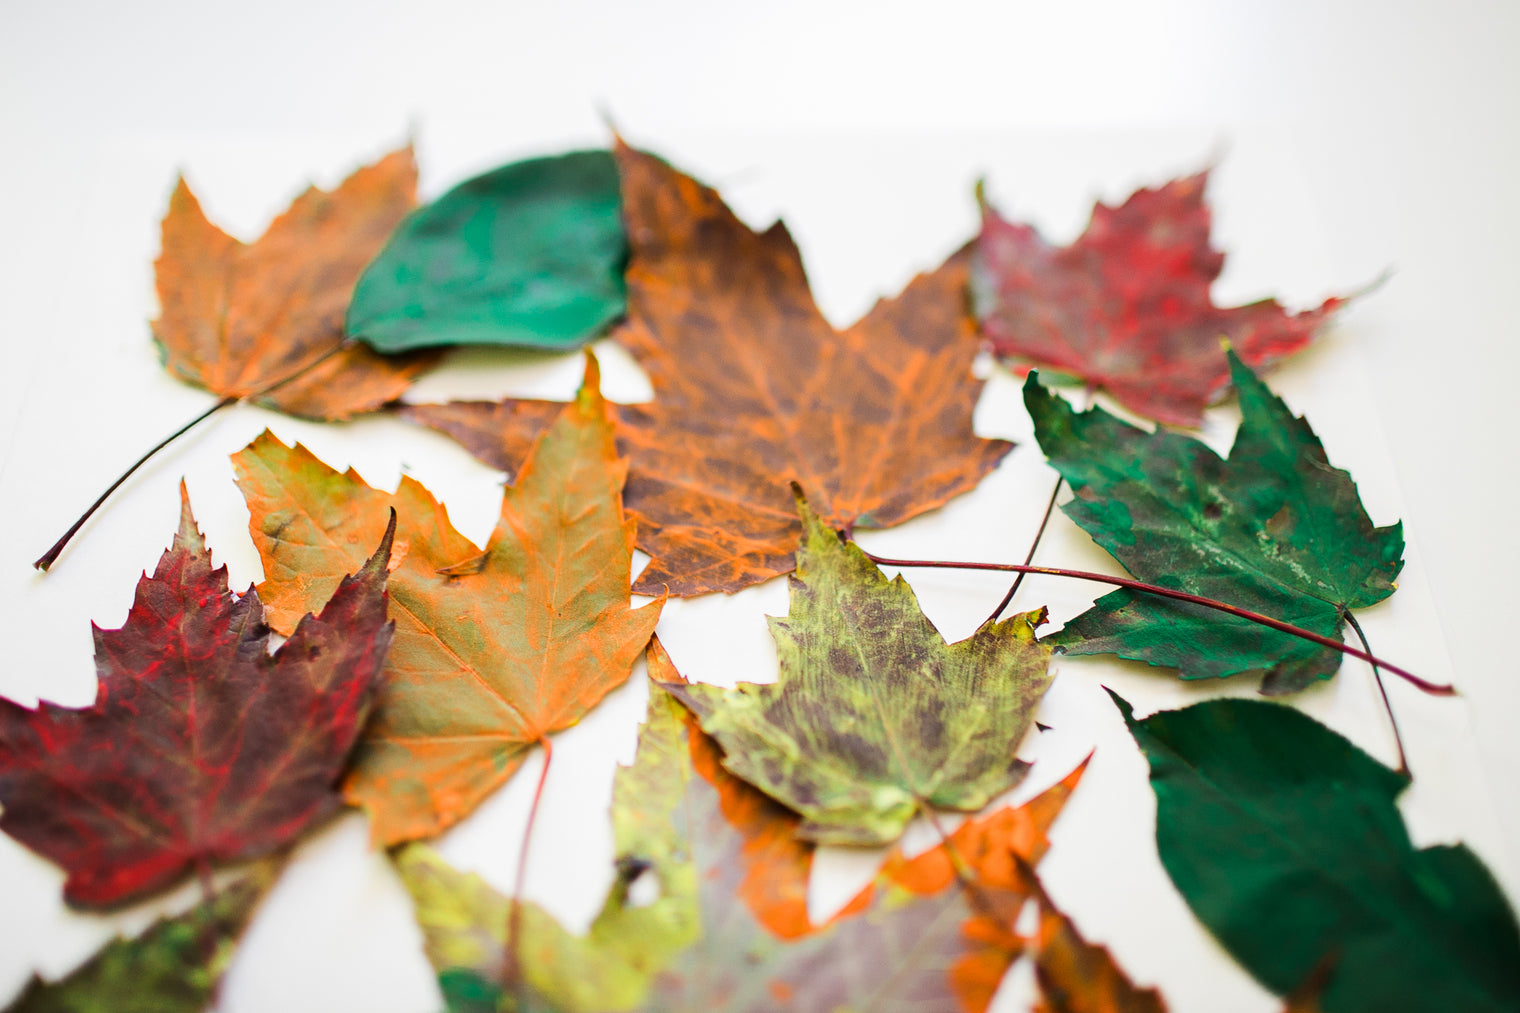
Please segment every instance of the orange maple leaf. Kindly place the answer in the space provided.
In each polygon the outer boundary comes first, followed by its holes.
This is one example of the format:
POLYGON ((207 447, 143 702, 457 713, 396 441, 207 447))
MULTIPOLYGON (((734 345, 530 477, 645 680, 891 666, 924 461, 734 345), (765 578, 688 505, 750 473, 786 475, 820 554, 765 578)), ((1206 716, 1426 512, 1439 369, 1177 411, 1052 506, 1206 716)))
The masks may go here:
POLYGON ((270 625, 282 630, 348 568, 387 505, 398 511, 397 546, 389 585, 396 632, 380 696, 344 787, 346 799, 370 811, 374 839, 387 844, 433 836, 455 823, 518 769, 532 745, 575 723, 609 691, 624 681, 651 636, 662 605, 630 609, 629 577, 635 527, 619 501, 627 465, 617 458, 594 359, 588 358, 585 386, 530 452, 516 486, 506 489, 498 524, 484 552, 453 530, 445 508, 419 483, 404 475, 394 495, 370 488, 352 470, 339 474, 301 447, 289 448, 267 432, 233 458, 267 577, 259 592, 269 604, 270 625))
POLYGON ((161 313, 152 328, 166 367, 179 378, 227 398, 250 397, 269 408, 316 419, 340 419, 377 408, 398 397, 437 356, 430 354, 384 357, 361 345, 344 343, 343 321, 357 278, 415 203, 416 166, 409 146, 353 173, 331 193, 310 187, 252 244, 243 244, 209 222, 183 178, 176 187, 162 225, 162 251, 155 265, 161 313))
MULTIPOLYGON (((631 461, 627 506, 639 521, 639 546, 653 557, 635 589, 684 595, 737 589, 789 571, 800 529, 788 483, 796 481, 825 522, 838 529, 892 526, 973 488, 1013 445, 974 436, 971 416, 982 385, 970 372, 978 346, 967 304, 968 256, 963 250, 843 331, 836 331, 814 305, 797 248, 782 223, 757 234, 740 221, 713 191, 653 156, 619 144, 617 152, 630 248, 627 321, 613 335, 648 372, 656 399, 617 410, 619 446, 631 461)), ((541 401, 410 406, 405 415, 451 434, 485 462, 511 472, 553 409, 541 401)))

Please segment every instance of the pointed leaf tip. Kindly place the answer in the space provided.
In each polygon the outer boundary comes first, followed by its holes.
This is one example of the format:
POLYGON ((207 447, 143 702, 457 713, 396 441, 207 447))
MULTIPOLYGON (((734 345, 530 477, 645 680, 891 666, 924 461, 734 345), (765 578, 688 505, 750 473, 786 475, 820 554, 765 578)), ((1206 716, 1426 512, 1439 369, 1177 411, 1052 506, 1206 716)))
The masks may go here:
POLYGON ((365 563, 360 572, 364 575, 371 576, 377 573, 382 575, 388 571, 392 553, 394 540, 397 524, 397 513, 393 505, 389 510, 389 517, 386 529, 378 546, 375 551, 365 563))
POLYGON ((1131 704, 1107 686, 1103 686, 1104 691, 1108 694, 1119 710, 1128 727, 1135 728, 1136 722, 1133 716, 1134 711, 1131 704))
POLYGON ((601 374, 598 360, 589 347, 584 352, 584 363, 583 378, 576 397, 577 404, 583 412, 596 412, 606 415, 605 400, 600 388, 601 374))

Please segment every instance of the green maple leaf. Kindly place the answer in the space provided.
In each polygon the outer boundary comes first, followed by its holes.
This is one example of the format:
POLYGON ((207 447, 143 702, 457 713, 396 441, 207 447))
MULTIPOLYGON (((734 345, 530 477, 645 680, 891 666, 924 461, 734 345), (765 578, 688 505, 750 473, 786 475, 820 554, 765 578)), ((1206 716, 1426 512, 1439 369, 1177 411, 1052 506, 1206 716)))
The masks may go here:
MULTIPOLYGON (((1348 473, 1332 466, 1308 422, 1296 416, 1231 352, 1228 359, 1243 418, 1228 458, 1221 458, 1200 441, 1164 429, 1146 433, 1095 407, 1079 413, 1030 375, 1023 392, 1041 448, 1076 493, 1062 510, 1139 579, 1227 602, 1335 638, 1351 610, 1379 602, 1393 592, 1404 546, 1401 525, 1373 527, 1348 473)), ((1106 653, 1179 669, 1183 679, 1261 672, 1263 693, 1289 693, 1334 674, 1341 662, 1340 652, 1217 611, 1124 589, 1109 593, 1047 640, 1074 654, 1106 653)))
POLYGON ((35 977, 6 1013, 201 1013, 212 1000, 221 977, 230 963, 240 937, 261 898, 277 876, 278 863, 266 862, 254 866, 243 878, 179 916, 158 920, 136 938, 114 940, 74 972, 56 983, 45 983, 35 977))
POLYGON ((1150 765, 1157 806, 1156 840, 1162 863, 1195 914, 1247 970, 1272 991, 1285 995, 1308 979, 1325 960, 1333 963, 1319 1006, 1327 1013, 1514 1010, 1520 1007, 1520 930, 1494 878, 1470 850, 1461 845, 1414 849, 1395 801, 1410 780, 1378 763, 1341 736, 1290 707, 1256 700, 1215 700, 1136 721, 1127 702, 1113 696, 1150 765))
MULTIPOLYGON (((984 1010, 992 990, 977 991, 977 982, 996 981, 1019 949, 969 930, 980 909, 957 881, 944 846, 913 861, 897 860, 835 920, 779 935, 766 915, 786 879, 805 885, 813 851, 789 837, 798 817, 720 769, 715 746, 673 697, 654 685, 634 764, 617 772, 612 813, 618 875, 587 935, 574 937, 535 904, 523 903, 516 946, 521 980, 507 978, 503 956, 512 902, 475 876, 453 870, 425 845, 408 845, 396 858, 450 1013, 771 1013, 779 1009, 864 1013, 910 1013, 927 1009, 984 1010), (643 876, 657 889, 657 899, 639 906, 630 896, 643 876), (768 874, 759 897, 749 892, 756 864, 768 874)), ((1033 865, 1048 847, 1048 830, 1080 772, 1019 810, 1003 810, 956 833, 987 905, 1015 911, 1025 896, 1022 880, 987 878, 982 867, 1012 868, 1011 852, 1033 865)), ((679 678, 657 646, 651 648, 651 669, 679 678)))
POLYGON ((1033 638, 1045 610, 985 623, 970 638, 949 646, 921 611, 913 591, 900 576, 889 581, 856 545, 841 541, 798 496, 804 531, 790 580, 791 606, 787 618, 769 618, 781 661, 780 681, 771 685, 742 684, 730 690, 698 684, 668 687, 699 716, 703 729, 724 747, 726 768, 805 817, 798 835, 821 844, 878 845, 895 841, 923 806, 973 812, 1021 780, 1028 768, 1014 754, 1049 683, 1050 648, 1033 638))

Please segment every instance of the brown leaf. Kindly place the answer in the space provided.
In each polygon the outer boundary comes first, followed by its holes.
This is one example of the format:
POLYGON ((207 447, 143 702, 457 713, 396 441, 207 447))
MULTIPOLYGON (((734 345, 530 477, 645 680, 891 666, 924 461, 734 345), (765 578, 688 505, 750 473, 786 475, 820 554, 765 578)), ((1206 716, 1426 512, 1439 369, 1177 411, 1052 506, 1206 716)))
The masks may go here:
MULTIPOLYGON (((844 331, 834 330, 814 305, 797 248, 782 223, 758 234, 739 221, 714 191, 649 155, 620 144, 617 151, 630 244, 628 318, 614 335, 649 374, 655 401, 617 411, 619 447, 632 462, 625 500, 639 522, 639 546, 654 558, 634 589, 683 595, 735 590, 790 570, 799 527, 788 484, 796 480, 829 527, 891 527, 974 487, 1012 447, 1008 442, 976 438, 971 416, 983 383, 970 374, 978 346, 966 303, 968 255, 964 250, 844 331)), ((488 464, 513 472, 526 449, 526 438, 550 410, 527 402, 410 407, 405 415, 451 434, 488 464)))
POLYGON ((1039 928, 1033 944, 1036 977, 1042 998, 1032 1013, 1166 1013, 1167 1006, 1157 989, 1136 987, 1114 960, 1107 948, 1087 942, 1067 917, 1056 908, 1032 871, 1026 867, 1025 871, 1038 901, 1040 912, 1039 928))
POLYGON ((310 187, 252 244, 242 244, 209 222, 183 178, 175 188, 162 228, 162 251, 156 265, 161 315, 152 327, 166 366, 176 377, 226 397, 248 397, 283 412, 318 419, 339 419, 376 408, 398 397, 435 358, 431 353, 386 358, 360 345, 344 345, 343 320, 357 277, 415 203, 416 166, 409 146, 355 172, 331 193, 310 187))
POLYGON ((399 517, 396 541, 407 549, 389 578, 396 634, 376 712, 366 729, 344 787, 346 799, 370 811, 374 838, 388 844, 436 835, 459 820, 519 769, 533 743, 573 724, 629 674, 660 616, 660 604, 632 610, 628 590, 634 527, 618 500, 626 466, 617 459, 593 360, 588 358, 586 384, 532 450, 515 487, 506 489, 497 526, 484 552, 454 530, 444 509, 421 484, 405 476, 394 495, 373 489, 353 472, 335 472, 300 446, 289 448, 267 432, 233 459, 249 507, 251 533, 263 559, 272 626, 278 629, 324 593, 368 538, 368 512, 393 505, 399 517))

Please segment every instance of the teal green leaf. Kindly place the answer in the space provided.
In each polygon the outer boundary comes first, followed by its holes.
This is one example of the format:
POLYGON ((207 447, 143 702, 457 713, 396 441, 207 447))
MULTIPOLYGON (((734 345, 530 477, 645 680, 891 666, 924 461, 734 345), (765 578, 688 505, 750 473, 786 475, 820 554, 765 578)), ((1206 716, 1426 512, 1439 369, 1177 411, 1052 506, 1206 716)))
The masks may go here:
POLYGON ((1216 700, 1135 720, 1129 704, 1113 696, 1149 763, 1157 804, 1156 840, 1162 863, 1195 914, 1235 958, 1269 990, 1286 995, 1307 979, 1323 959, 1334 960, 1334 970, 1320 1002, 1326 1013, 1462 1010, 1471 1013, 1520 1009, 1520 930, 1494 878, 1470 850, 1461 845, 1414 849, 1394 801, 1409 780, 1377 762, 1339 735, 1290 707, 1256 700, 1216 700))
POLYGON ((346 333, 385 354, 444 344, 492 344, 556 350, 583 345, 623 313, 625 298, 623 270, 627 255, 616 166, 608 151, 585 151, 509 164, 465 182, 407 217, 358 281, 347 315, 346 333))
POLYGON ((50 985, 35 977, 7 1013, 200 1013, 209 1005, 255 907, 278 873, 275 862, 260 864, 240 880, 180 916, 158 920, 136 938, 115 940, 67 977, 50 985))
MULTIPOLYGON (((1344 615, 1384 599, 1394 590, 1404 545, 1401 524, 1373 527, 1349 474, 1332 466, 1308 422, 1296 416, 1231 352, 1228 358, 1243 417, 1228 459, 1193 438, 1162 429, 1146 433, 1096 407, 1080 412, 1030 377, 1023 392, 1041 448, 1075 492, 1063 511, 1139 579, 1222 601, 1331 637, 1340 637, 1344 615)), ((1183 679, 1261 673, 1264 694, 1289 693, 1334 674, 1342 660, 1338 651, 1213 610, 1124 589, 1108 594, 1047 640, 1074 654, 1112 653, 1154 665, 1178 668, 1183 679)))
POLYGON ((741 684, 731 690, 698 684, 667 687, 698 715, 704 731, 723 745, 726 769, 805 817, 798 836, 826 845, 879 845, 895 841, 923 806, 974 812, 1022 779, 1028 767, 1014 755, 1050 682, 1050 648, 1034 640, 1034 628, 1043 621, 1044 609, 984 624, 970 638, 949 646, 921 611, 913 591, 900 576, 889 581, 857 545, 840 540, 798 496, 804 531, 789 584, 791 601, 788 617, 768 619, 782 665, 778 683, 741 684))
MULTIPOLYGON (((633 766, 619 772, 613 799, 617 876, 605 904, 586 937, 573 937, 534 904, 522 906, 521 982, 503 981, 505 931, 511 903, 476 877, 453 870, 424 845, 409 845, 395 859, 403 882, 412 895, 427 949, 452 1013, 607 1013, 636 1010, 646 1013, 765 1013, 781 1009, 827 1013, 895 1013, 956 1008, 949 968, 977 951, 961 929, 974 910, 951 876, 935 890, 916 892, 883 877, 869 905, 799 936, 783 939, 769 932, 744 899, 747 845, 767 837, 767 827, 738 827, 732 820, 795 820, 738 781, 719 788, 695 761, 715 749, 670 695, 651 685, 650 709, 633 766), (652 876, 659 896, 641 907, 631 901, 631 884, 652 876), (767 805, 781 815, 761 815, 767 805)), ((710 776, 728 779, 714 767, 710 776)))

